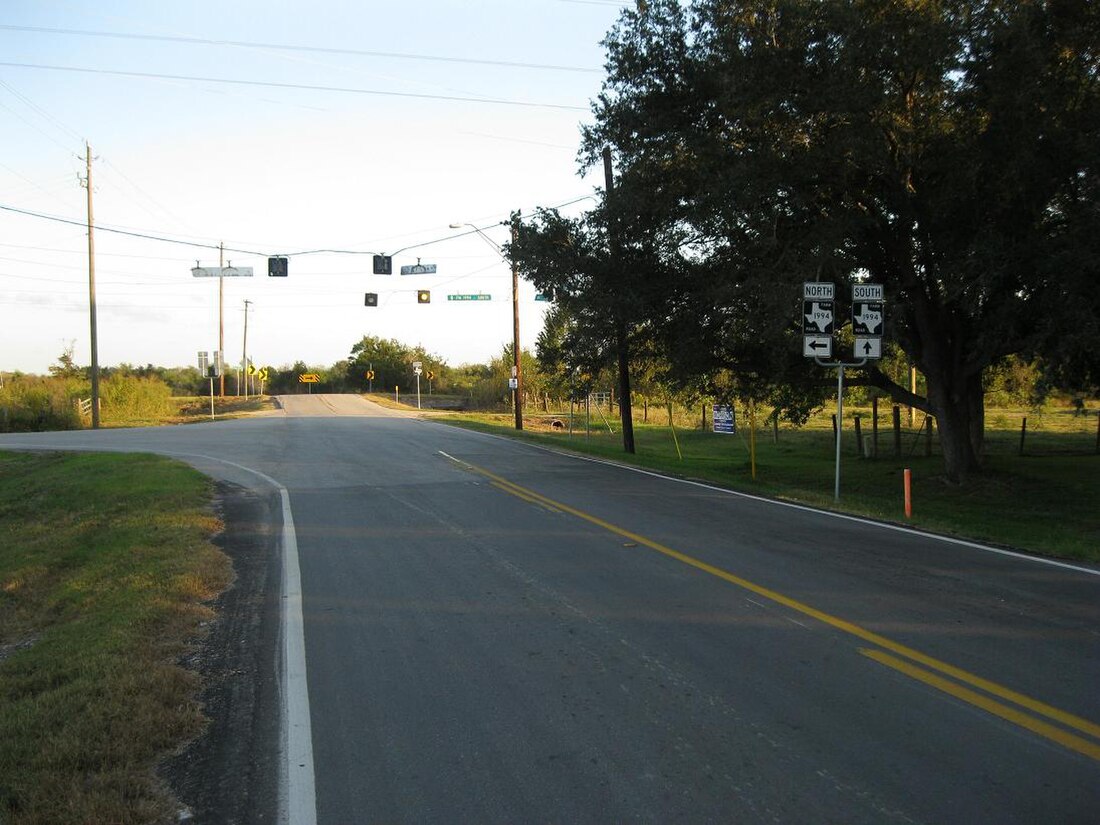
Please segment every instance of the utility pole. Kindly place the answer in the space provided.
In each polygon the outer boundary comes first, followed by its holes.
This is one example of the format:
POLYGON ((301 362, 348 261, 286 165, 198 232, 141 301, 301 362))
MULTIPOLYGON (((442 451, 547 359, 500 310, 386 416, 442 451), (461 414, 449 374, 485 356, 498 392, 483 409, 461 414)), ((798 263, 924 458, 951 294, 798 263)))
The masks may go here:
MULTIPOLYGON (((520 329, 519 318, 518 285, 519 274, 517 261, 513 259, 512 264, 513 339, 514 359, 513 369, 515 382, 514 395, 515 430, 523 430, 522 409, 522 378, 520 348, 520 329)), ((515 212, 512 217, 512 241, 513 245, 517 243, 520 212, 515 212)))
POLYGON ((90 145, 86 142, 86 175, 87 203, 88 253, 89 285, 91 383, 91 420, 93 429, 98 429, 100 425, 99 370, 98 361, 97 322, 97 311, 95 287, 95 271, 93 201, 92 160, 90 145))
POLYGON ((244 322, 244 331, 242 363, 242 374, 245 389, 244 396, 245 400, 248 400, 249 394, 249 385, 248 383, 250 376, 247 369, 248 365, 247 350, 248 314, 248 309, 251 301, 247 299, 244 300, 245 313, 244 322))
MULTIPOLYGON (((224 315, 223 311, 224 291, 224 277, 219 273, 219 351, 223 357, 225 353, 224 344, 224 315)), ((219 397, 224 397, 225 393, 225 380, 224 371, 221 371, 219 382, 219 397)), ((224 242, 219 243, 219 268, 224 270, 224 242)))
MULTIPOLYGON (((632 418, 631 391, 629 371, 629 350, 625 312, 623 305, 624 299, 620 288, 617 293, 614 315, 620 396, 620 416, 623 429, 623 440, 624 452, 635 454, 635 445, 632 418)), ((613 201, 613 181, 611 151, 609 145, 603 148, 603 159, 606 191, 605 206, 609 213, 609 247, 612 268, 620 266, 617 231, 618 218, 613 201)))

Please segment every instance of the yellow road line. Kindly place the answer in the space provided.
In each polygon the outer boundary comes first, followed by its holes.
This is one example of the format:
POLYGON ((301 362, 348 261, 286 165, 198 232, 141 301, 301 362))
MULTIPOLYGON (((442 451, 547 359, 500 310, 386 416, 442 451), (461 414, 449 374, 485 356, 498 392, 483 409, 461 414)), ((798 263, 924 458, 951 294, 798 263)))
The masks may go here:
POLYGON ((493 479, 492 485, 498 489, 515 496, 529 503, 550 511, 555 513, 560 512, 556 507, 550 505, 543 501, 516 489, 512 489, 493 479))
MULTIPOLYGON (((574 516, 753 593, 817 620, 829 626, 916 662, 1087 735, 1100 738, 1100 725, 1037 700, 922 653, 850 622, 822 611, 700 560, 516 484, 487 470, 450 456, 445 457, 493 481, 496 487, 526 500, 533 500, 574 516)), ((1036 719, 1034 725, 1046 725, 1036 719)), ((1100 759, 1100 750, 1094 758, 1100 759)))
POLYGON ((1095 760, 1100 761, 1100 746, 1020 711, 984 696, 924 669, 915 666, 881 651, 860 649, 860 653, 871 659, 977 707, 1095 760))

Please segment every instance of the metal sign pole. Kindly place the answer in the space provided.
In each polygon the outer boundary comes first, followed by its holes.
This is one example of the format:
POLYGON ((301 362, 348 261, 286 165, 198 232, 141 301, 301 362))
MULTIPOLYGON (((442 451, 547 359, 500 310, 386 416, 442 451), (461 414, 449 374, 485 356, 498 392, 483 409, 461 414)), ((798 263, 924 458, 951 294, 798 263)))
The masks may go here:
POLYGON ((825 362, 819 359, 814 360, 819 366, 838 369, 837 396, 837 419, 836 434, 835 467, 834 502, 839 502, 840 498, 841 445, 842 439, 843 397, 844 367, 859 367, 865 365, 868 359, 864 358, 854 362, 825 362))
POLYGON ((841 443, 842 439, 843 405, 843 390, 844 364, 840 363, 838 367, 837 412, 837 433, 835 449, 836 453, 835 462, 834 502, 839 502, 840 498, 841 443))

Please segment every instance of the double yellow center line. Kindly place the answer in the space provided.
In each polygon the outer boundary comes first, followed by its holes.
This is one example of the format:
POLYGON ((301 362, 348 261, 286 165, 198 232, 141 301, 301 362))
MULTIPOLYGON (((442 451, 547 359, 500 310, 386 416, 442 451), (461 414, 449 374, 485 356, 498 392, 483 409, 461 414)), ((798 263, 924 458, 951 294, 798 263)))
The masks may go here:
POLYGON ((489 479, 496 488, 536 505, 571 515, 703 572, 737 586, 857 638, 878 648, 860 648, 860 653, 866 657, 1078 753, 1100 762, 1100 725, 1059 709, 939 660, 866 629, 647 538, 516 484, 489 471, 441 452, 443 456, 467 470, 489 479))

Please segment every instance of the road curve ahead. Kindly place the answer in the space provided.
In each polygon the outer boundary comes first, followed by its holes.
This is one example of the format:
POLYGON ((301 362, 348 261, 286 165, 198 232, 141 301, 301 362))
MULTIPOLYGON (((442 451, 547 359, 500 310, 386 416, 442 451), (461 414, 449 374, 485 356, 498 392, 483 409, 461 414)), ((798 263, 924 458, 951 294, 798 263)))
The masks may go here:
POLYGON ((262 472, 289 490, 300 565, 317 814, 320 823, 395 822, 1096 822, 1100 807, 1100 576, 1088 566, 1059 566, 777 503, 766 502, 393 414, 358 398, 284 396, 282 413, 267 418, 164 429, 0 437, 0 447, 41 443, 182 453, 212 472, 238 472, 198 458, 211 455, 262 472))

